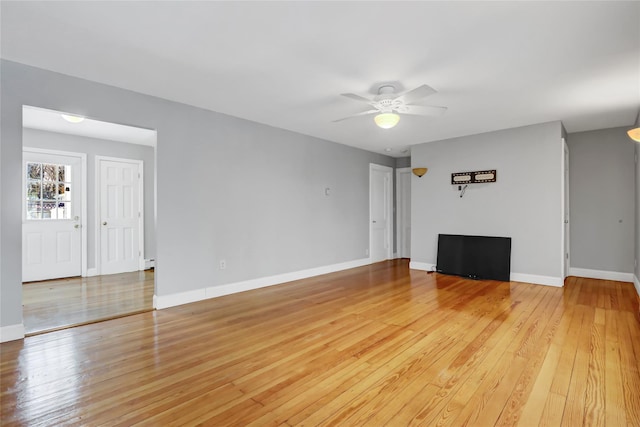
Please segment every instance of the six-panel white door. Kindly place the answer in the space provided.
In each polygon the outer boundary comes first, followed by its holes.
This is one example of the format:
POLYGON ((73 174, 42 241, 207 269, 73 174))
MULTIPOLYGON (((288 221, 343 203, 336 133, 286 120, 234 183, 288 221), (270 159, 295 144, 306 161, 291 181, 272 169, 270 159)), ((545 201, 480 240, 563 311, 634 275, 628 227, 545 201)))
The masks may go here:
POLYGON ((389 167, 372 164, 370 166, 370 256, 371 262, 376 262, 392 258, 392 173, 393 169, 389 167))
POLYGON ((22 257, 22 281, 26 282, 76 276, 80 276, 82 272, 81 193, 82 157, 69 156, 38 151, 24 150, 23 155, 23 186, 22 257))
POLYGON ((100 178, 100 259, 100 274, 111 274, 139 270, 141 255, 140 246, 140 225, 141 211, 140 200, 141 164, 136 161, 122 161, 102 159, 97 159, 99 163, 100 178))

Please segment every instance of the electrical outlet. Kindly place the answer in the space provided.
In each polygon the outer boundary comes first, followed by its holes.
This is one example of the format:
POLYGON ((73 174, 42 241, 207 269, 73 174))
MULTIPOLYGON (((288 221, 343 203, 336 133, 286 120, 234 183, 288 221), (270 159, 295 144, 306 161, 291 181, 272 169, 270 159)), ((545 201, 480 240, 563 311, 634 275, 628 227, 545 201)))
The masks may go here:
POLYGON ((220 260, 219 263, 219 269, 223 270, 226 269, 226 260, 220 260))

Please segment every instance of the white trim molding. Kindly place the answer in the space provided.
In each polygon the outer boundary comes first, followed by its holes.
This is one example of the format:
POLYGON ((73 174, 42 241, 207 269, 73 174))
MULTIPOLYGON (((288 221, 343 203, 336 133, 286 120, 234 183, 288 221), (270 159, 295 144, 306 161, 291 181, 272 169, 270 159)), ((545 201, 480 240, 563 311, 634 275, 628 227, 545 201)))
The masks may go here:
POLYGON ((640 298, 640 281, 637 276, 634 275, 634 285, 637 293, 640 298))
POLYGON ((548 286, 557 287, 564 287, 564 281, 561 277, 545 276, 511 272, 510 275, 510 280, 512 281, 529 283, 548 286))
MULTIPOLYGON (((513 281, 529 283, 549 286, 560 287, 564 285, 562 278, 558 277, 544 276, 510 272, 510 280, 513 281)), ((437 265, 433 264, 413 261, 411 261, 409 265, 410 269, 413 269, 427 271, 435 271, 437 265)))
POLYGON ((155 260, 153 259, 145 259, 144 262, 144 270, 149 270, 147 269, 155 268, 155 260))
POLYGON ((602 270, 598 270, 570 267, 570 275, 573 276, 590 278, 597 279, 618 281, 629 282, 633 282, 634 278, 633 273, 627 273, 610 271, 602 270))
POLYGON ((437 265, 433 264, 414 261, 410 261, 409 266, 410 269, 413 269, 425 271, 435 271, 437 265))
POLYGON ((154 295, 154 309, 162 309, 195 302, 207 299, 206 294, 206 288, 202 288, 200 289, 194 290, 163 296, 154 295))
POLYGON ((20 324, 6 326, 4 327, 0 327, 0 342, 5 342, 17 340, 25 338, 25 331, 24 326, 21 322, 20 324))
POLYGON ((162 296, 158 296, 154 295, 154 308, 158 309, 162 309, 194 302, 217 297, 246 291, 280 284, 288 282, 358 267, 370 264, 371 262, 369 258, 364 258, 347 262, 319 267, 276 275, 216 286, 162 296))

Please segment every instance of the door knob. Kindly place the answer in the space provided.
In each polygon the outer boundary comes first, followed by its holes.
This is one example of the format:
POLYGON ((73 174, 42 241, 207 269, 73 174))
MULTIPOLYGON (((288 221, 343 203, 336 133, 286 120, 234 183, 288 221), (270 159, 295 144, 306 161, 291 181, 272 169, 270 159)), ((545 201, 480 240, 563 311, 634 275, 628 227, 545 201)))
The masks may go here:
POLYGON ((79 229, 81 226, 79 224, 75 224, 74 227, 74 228, 79 229))
POLYGON ((102 223, 103 226, 106 226, 107 224, 106 220, 105 222, 102 223))

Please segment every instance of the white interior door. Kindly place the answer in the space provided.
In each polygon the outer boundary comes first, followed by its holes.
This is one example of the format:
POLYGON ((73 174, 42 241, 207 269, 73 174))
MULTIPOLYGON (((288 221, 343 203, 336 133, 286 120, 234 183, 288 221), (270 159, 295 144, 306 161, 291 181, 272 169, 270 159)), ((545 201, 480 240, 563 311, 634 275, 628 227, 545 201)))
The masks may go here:
POLYGON ((396 228, 397 254, 399 258, 410 258, 411 236, 411 168, 396 169, 396 228))
POLYGON ((392 175, 393 169, 389 167, 372 164, 370 166, 370 254, 371 262, 376 262, 392 258, 392 228, 393 224, 392 207, 392 175))
POLYGON ((100 249, 100 274, 110 274, 140 270, 142 256, 140 232, 142 228, 141 186, 142 182, 142 162, 135 160, 123 160, 99 158, 99 195, 100 205, 99 209, 100 249))
POLYGON ((83 158, 38 150, 25 149, 23 153, 23 170, 22 273, 22 281, 26 282, 76 276, 80 276, 82 272, 82 208, 82 172, 83 158))

